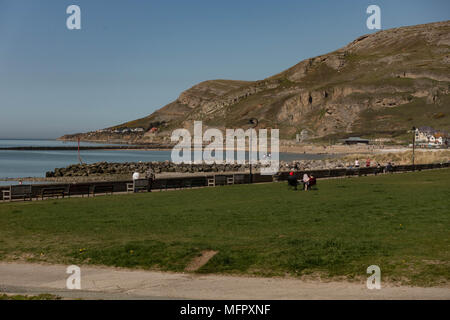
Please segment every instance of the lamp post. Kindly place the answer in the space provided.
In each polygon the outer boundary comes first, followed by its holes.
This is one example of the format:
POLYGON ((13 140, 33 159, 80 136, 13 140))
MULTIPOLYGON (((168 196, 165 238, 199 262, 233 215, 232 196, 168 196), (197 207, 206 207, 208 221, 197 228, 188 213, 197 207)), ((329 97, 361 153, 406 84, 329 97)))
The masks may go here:
MULTIPOLYGON (((250 178, 250 184, 254 183, 253 182, 252 167, 252 161, 251 163, 252 157, 252 130, 250 131, 249 144, 250 144, 249 149, 249 160, 250 178)), ((258 124, 258 120, 255 118, 251 118, 250 120, 249 118, 248 124, 250 124, 251 129, 254 129, 258 124)))
POLYGON ((413 148, 412 159, 413 171, 415 171, 415 140, 416 132, 415 134, 416 129, 413 125, 412 129, 413 133, 413 148))

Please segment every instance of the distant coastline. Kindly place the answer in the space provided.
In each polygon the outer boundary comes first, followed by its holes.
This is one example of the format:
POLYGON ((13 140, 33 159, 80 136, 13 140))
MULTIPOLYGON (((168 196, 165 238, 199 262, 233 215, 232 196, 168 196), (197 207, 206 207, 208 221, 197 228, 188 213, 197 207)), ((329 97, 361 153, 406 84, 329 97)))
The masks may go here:
POLYGON ((13 150, 18 151, 52 151, 63 150, 67 151, 80 149, 81 150, 167 150, 171 148, 171 146, 159 145, 141 145, 143 146, 129 145, 130 146, 125 145, 109 146, 100 145, 98 146, 80 146, 79 148, 76 146, 31 146, 9 147, 0 147, 0 150, 5 151, 13 150))

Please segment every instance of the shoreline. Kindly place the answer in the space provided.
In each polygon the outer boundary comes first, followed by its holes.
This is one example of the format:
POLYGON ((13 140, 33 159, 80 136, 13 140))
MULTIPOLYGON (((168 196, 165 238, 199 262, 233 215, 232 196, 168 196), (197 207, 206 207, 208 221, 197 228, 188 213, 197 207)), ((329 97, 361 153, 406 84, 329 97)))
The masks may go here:
MULTIPOLYGON (((124 150, 132 150, 155 151, 164 151, 169 150, 173 147, 165 146, 158 146, 154 147, 142 146, 143 147, 137 146, 133 146, 80 146, 78 150, 111 150, 115 151, 124 150)), ((58 146, 52 147, 48 146, 25 146, 23 147, 0 147, 0 151, 77 151, 79 147, 73 146, 58 146)))
MULTIPOLYGON (((412 148, 398 145, 387 146, 371 145, 338 145, 324 146, 310 144, 284 143, 279 148, 279 153, 291 154, 290 160, 280 160, 280 171, 285 170, 290 167, 298 167, 304 169, 324 169, 350 167, 354 164, 355 159, 359 159, 364 165, 365 159, 370 158, 374 166, 377 162, 384 166, 388 162, 402 165, 411 163, 412 153, 412 148), (319 155, 319 158, 303 159, 301 155, 319 155), (296 154, 299 156, 297 160, 296 154)), ((23 177, 11 177, 6 175, 0 178, 0 185, 10 182, 26 181, 36 183, 54 183, 72 181, 115 181, 129 178, 127 174, 118 173, 114 174, 90 172, 85 176, 81 177, 77 175, 67 176, 45 177, 46 173, 42 171, 42 175, 23 177)), ((450 149, 432 149, 416 148, 416 164, 450 162, 450 149)), ((89 146, 80 147, 80 150, 152 151, 167 151, 173 146, 151 145, 89 146)), ((40 150, 44 151, 57 150, 77 150, 77 146, 53 146, 49 147, 41 146, 31 147, 21 146, 19 147, 1 147, 0 151, 8 150, 17 151, 35 151, 40 150)), ((204 172, 204 174, 218 174, 222 172, 219 167, 215 172, 204 172)), ((140 165, 138 161, 130 161, 129 164, 140 165)), ((149 161, 157 163, 171 163, 167 161, 149 161)), ((104 163, 100 161, 86 165, 91 165, 104 163)), ((115 162, 103 161, 108 164, 115 164, 115 162)), ((163 170, 158 174, 170 173, 163 170)), ((77 163, 66 167, 77 166, 77 163)), ((122 161, 116 164, 121 165, 122 161)))
MULTIPOLYGON (((362 153, 366 154, 375 153, 404 152, 412 150, 412 147, 398 144, 394 145, 381 145, 371 144, 367 145, 363 144, 348 145, 342 144, 327 145, 316 143, 305 144, 296 142, 292 140, 284 140, 280 140, 279 153, 302 154, 337 155, 362 153)), ((173 149, 176 144, 160 142, 148 142, 144 143, 140 142, 134 143, 131 141, 103 140, 81 140, 81 142, 87 143, 100 144, 97 146, 80 146, 79 150, 101 150, 118 151, 122 150, 135 151, 168 151, 173 149), (100 145, 102 144, 116 144, 114 145, 100 145)), ((21 146, 17 147, 0 147, 0 151, 69 151, 78 151, 78 146, 21 146)), ((450 150, 450 149, 440 148, 436 149, 432 148, 429 149, 416 147, 416 151, 435 151, 450 150)), ((69 139, 63 139, 59 138, 54 141, 69 142, 77 142, 77 140, 69 139)), ((244 151, 250 151, 247 143, 244 151)), ((201 147, 204 149, 209 144, 205 144, 201 147)), ((227 151, 226 145, 221 150, 227 151)), ((235 148, 236 151, 240 151, 243 149, 235 148)), ((192 151, 197 150, 192 147, 192 151)), ((267 152, 271 152, 270 147, 267 152)))
MULTIPOLYGON (((6 182, 30 182, 34 184, 60 183, 111 182, 131 180, 132 173, 122 173, 118 174, 102 173, 101 174, 79 175, 67 175, 48 177, 21 177, 17 178, 11 177, 0 179, 0 186, 7 185, 6 182)), ((278 173, 287 172, 292 170, 297 171, 332 170, 345 169, 350 170, 355 169, 349 159, 345 157, 340 159, 335 159, 335 163, 318 160, 305 160, 284 162, 280 162, 278 173)), ((176 171, 169 171, 155 172, 156 179, 194 177, 228 174, 248 174, 250 168, 246 167, 237 170, 199 171, 190 172, 176 171)), ((416 165, 422 165, 442 163, 450 163, 450 156, 445 160, 423 162, 425 161, 416 162, 416 165)), ((403 162, 399 162, 392 165, 410 165, 410 163, 403 162)), ((255 167, 253 171, 256 175, 260 171, 255 167)), ((376 167, 376 161, 371 164, 370 168, 376 167)), ((366 168, 364 165, 360 168, 366 168)), ((139 172, 144 173, 141 169, 139 172)))
MULTIPOLYGON (((322 154, 333 155, 353 153, 393 152, 402 152, 411 150, 411 148, 400 146, 395 146, 381 147, 370 145, 359 146, 337 145, 328 146, 308 145, 282 145, 278 148, 280 153, 302 154, 322 154)), ((174 145, 157 145, 153 146, 149 145, 124 145, 120 146, 80 146, 79 148, 76 146, 31 146, 9 147, 0 147, 0 151, 62 151, 93 150, 107 150, 118 151, 122 150, 137 151, 166 151, 174 149, 174 145)), ((422 149, 416 148, 416 150, 420 151, 422 150, 433 151, 446 150, 444 149, 422 149)), ((229 149, 225 147, 221 150, 225 152, 229 149)), ((239 148, 235 148, 234 151, 243 151, 239 148)), ((192 152, 198 149, 196 148, 191 148, 192 152)), ((249 151, 248 146, 243 150, 249 151)), ((205 145, 202 150, 207 146, 205 145)))

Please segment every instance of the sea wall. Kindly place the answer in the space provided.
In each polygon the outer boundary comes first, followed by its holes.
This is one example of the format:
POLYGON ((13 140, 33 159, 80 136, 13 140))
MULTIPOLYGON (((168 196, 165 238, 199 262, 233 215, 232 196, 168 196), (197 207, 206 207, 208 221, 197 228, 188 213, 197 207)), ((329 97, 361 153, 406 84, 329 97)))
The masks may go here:
MULTIPOLYGON (((134 172, 144 173, 151 168, 155 174, 162 173, 194 173, 235 172, 245 172, 249 170, 249 165, 231 164, 178 164, 167 161, 162 162, 133 162, 117 163, 101 162, 92 164, 72 165, 65 168, 55 168, 55 170, 46 173, 46 178, 57 177, 95 176, 108 175, 130 175, 134 172)), ((280 171, 291 170, 316 170, 321 169, 344 168, 342 161, 329 159, 331 160, 310 160, 286 162, 280 162, 280 171)), ((254 164, 253 168, 255 172, 259 172, 260 164, 254 164)))

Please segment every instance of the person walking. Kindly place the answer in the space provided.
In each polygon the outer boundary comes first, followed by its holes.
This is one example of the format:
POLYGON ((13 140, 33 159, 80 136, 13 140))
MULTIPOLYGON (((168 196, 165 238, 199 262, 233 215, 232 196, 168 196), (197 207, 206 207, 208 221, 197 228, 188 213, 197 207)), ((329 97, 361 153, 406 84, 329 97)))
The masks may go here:
POLYGON ((147 190, 149 192, 151 192, 152 185, 154 180, 155 180, 155 175, 153 170, 150 166, 149 168, 146 172, 146 178, 148 179, 147 190))

